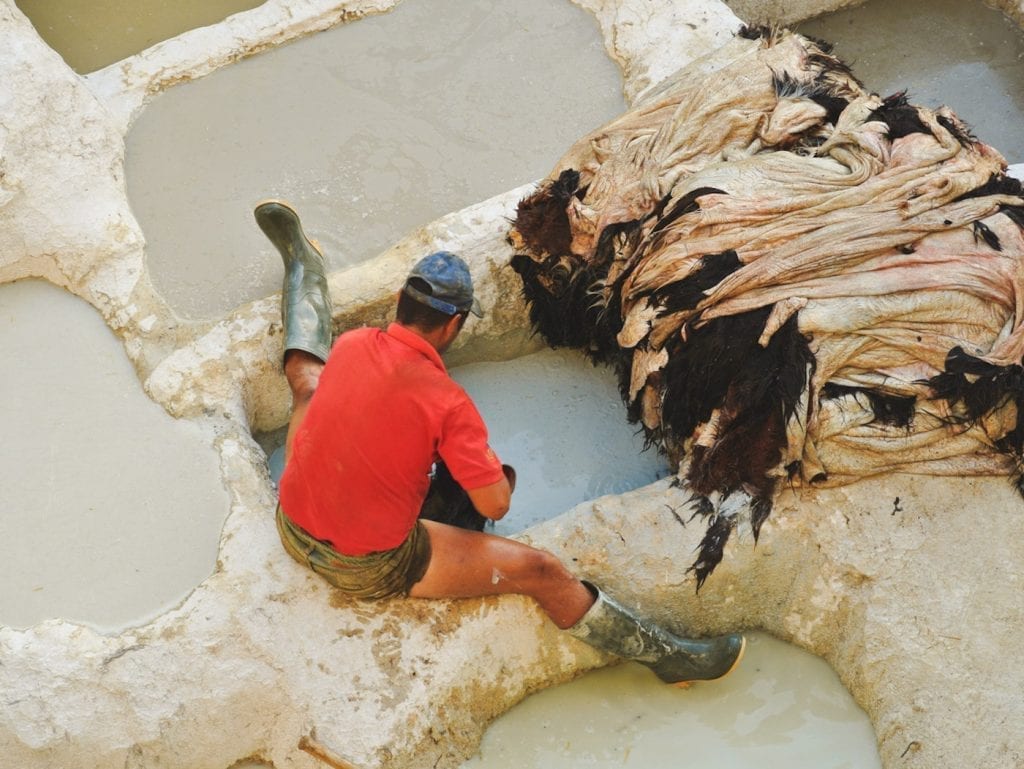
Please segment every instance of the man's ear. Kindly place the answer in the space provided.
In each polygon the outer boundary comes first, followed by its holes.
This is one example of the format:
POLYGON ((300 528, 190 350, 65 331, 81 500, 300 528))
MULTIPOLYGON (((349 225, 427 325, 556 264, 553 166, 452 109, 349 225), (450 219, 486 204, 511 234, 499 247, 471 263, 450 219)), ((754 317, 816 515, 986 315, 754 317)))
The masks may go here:
POLYGON ((463 316, 457 313, 457 314, 451 316, 445 324, 445 331, 449 334, 457 334, 461 329, 463 322, 463 316))

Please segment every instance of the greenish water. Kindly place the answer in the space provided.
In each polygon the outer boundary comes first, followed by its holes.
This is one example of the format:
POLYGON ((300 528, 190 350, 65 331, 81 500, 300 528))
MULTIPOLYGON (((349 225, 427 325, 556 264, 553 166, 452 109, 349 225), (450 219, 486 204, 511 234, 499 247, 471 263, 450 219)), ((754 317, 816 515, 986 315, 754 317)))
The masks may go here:
POLYGON ((60 54, 75 71, 83 74, 102 68, 188 30, 216 23, 235 13, 257 7, 265 0, 101 0, 15 0, 16 6, 29 18, 44 41, 60 54))

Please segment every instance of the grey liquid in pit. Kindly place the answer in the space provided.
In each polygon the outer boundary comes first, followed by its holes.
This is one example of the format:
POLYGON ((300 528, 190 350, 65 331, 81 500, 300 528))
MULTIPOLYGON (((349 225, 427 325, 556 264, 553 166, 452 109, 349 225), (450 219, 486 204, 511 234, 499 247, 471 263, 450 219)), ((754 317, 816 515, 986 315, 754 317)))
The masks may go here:
POLYGON ((472 364, 453 368, 452 375, 472 396, 488 426, 491 445, 504 462, 512 464, 517 470, 517 488, 508 514, 493 526, 496 533, 509 534, 546 520, 586 500, 639 488, 668 474, 668 465, 653 447, 644 452, 644 437, 637 426, 628 424, 612 370, 591 365, 579 352, 549 350, 501 363, 472 364))
POLYGON ((464 769, 880 769, 881 763, 869 721, 825 661, 764 634, 755 634, 748 638, 748 651, 738 669, 722 681, 695 684, 686 691, 663 685, 649 670, 633 662, 593 672, 573 682, 535 694, 496 720, 484 736, 479 755, 462 765, 464 769))
POLYGON ((948 105, 971 127, 979 138, 999 150, 1010 164, 1024 162, 1024 32, 1005 16, 975 0, 871 0, 861 6, 829 14, 795 25, 798 31, 835 43, 835 53, 852 67, 854 73, 868 88, 884 96, 906 89, 910 102, 928 107, 948 105))
POLYGON ((174 87, 148 105, 127 135, 126 174, 130 202, 147 238, 147 261, 154 285, 180 315, 191 318, 214 318, 244 302, 280 291, 281 260, 253 223, 252 206, 264 197, 282 197, 296 204, 308 232, 323 245, 330 270, 370 259, 407 234, 438 217, 543 177, 576 138, 624 110, 619 71, 606 55, 595 19, 567 1, 407 0, 385 15, 368 17, 238 62, 198 81, 174 87))
POLYGON ((0 420, 4 435, 0 452, 0 624, 23 628, 50 618, 65 618, 110 631, 141 623, 174 606, 214 570, 219 532, 230 505, 210 436, 194 424, 173 418, 145 395, 122 346, 92 306, 61 289, 39 280, 0 286, 0 343, 6 362, 0 382, 0 420))

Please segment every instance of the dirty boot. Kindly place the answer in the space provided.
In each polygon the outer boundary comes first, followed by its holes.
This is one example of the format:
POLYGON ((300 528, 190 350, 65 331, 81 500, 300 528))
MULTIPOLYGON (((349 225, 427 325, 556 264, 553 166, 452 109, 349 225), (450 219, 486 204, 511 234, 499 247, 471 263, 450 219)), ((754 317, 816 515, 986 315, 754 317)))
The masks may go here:
POLYGON ((288 205, 280 201, 270 200, 258 204, 254 210, 254 216, 260 228, 281 254, 285 267, 282 295, 282 317, 284 328, 284 350, 303 350, 326 362, 332 342, 331 305, 325 274, 325 263, 319 247, 305 236, 297 213, 288 205))
POLYGON ((651 669, 662 681, 679 686, 684 686, 693 681, 718 679, 730 673, 738 664, 745 650, 746 640, 740 633, 699 640, 680 638, 652 622, 641 620, 590 583, 584 583, 597 597, 592 607, 566 632, 596 648, 640 663, 651 669))

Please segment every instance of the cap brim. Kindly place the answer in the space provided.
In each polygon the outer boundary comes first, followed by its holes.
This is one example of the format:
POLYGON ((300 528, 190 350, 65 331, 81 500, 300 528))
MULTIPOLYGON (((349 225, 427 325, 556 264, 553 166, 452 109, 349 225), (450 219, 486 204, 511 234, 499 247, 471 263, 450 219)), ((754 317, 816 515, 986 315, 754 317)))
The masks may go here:
POLYGON ((478 300, 475 298, 473 298, 470 310, 475 316, 483 318, 483 314, 481 306, 478 300))

